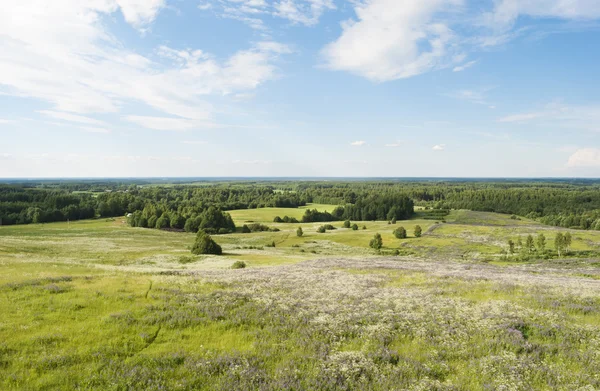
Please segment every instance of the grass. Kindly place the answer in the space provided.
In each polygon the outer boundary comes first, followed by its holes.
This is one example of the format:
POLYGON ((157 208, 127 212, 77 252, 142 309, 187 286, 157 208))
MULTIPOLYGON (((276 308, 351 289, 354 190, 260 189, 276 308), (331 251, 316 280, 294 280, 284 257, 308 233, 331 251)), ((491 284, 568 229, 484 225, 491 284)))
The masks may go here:
MULTIPOLYGON (((600 266, 593 256, 600 243, 600 232, 573 231, 572 255, 569 259, 521 262, 500 258, 508 239, 544 232, 552 249, 552 237, 558 229, 494 214, 453 210, 442 225, 430 220, 398 221, 395 226, 382 222, 356 222, 368 230, 354 231, 342 228, 342 222, 332 223, 339 229, 319 235, 316 224, 272 224, 275 215, 301 217, 302 210, 263 209, 231 212, 237 224, 250 220, 278 227, 282 231, 214 236, 225 252, 225 256, 191 256, 189 250, 195 235, 127 227, 123 218, 0 228, 0 390, 44 390, 63 389, 110 390, 318 389, 333 390, 502 389, 531 390, 600 388, 600 266), (382 233, 385 255, 396 249, 406 256, 383 258, 367 244, 375 233, 382 233), (391 232, 403 225, 410 235, 406 240, 396 239, 391 232), (417 223, 424 229, 422 238, 411 237, 417 223), (246 262, 246 269, 230 269, 236 260, 246 262), (298 238, 294 232, 301 225, 305 234, 298 238), (592 254, 591 260, 577 254, 592 254), (274 241, 276 248, 264 247, 274 241)), ((322 211, 332 206, 310 205, 322 211)))

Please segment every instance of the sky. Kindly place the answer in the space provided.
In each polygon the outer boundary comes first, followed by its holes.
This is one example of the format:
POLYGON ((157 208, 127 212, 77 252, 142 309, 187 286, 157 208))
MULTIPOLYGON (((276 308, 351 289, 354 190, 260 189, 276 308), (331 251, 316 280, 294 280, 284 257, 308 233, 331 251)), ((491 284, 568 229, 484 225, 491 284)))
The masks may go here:
POLYGON ((220 177, 224 176, 453 177, 600 177, 600 0, 50 0, 0 0, 0 177, 220 177))

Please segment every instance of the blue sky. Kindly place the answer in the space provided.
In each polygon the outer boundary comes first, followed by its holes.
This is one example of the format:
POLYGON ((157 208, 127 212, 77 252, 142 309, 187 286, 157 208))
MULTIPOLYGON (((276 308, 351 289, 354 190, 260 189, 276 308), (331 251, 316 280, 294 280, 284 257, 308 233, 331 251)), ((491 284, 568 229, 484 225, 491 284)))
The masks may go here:
POLYGON ((264 0, 6 0, 0 18, 0 177, 274 176, 600 177, 600 1, 588 0, 264 0))

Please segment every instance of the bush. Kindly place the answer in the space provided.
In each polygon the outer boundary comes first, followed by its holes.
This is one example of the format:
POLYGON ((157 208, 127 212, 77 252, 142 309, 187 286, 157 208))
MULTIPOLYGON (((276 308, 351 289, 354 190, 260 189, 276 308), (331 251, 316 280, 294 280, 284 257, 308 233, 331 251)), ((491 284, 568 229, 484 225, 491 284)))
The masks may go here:
POLYGON ((343 228, 351 228, 351 222, 348 220, 346 220, 343 225, 343 228))
POLYGON ((395 237, 399 239, 406 239, 407 237, 407 233, 405 228, 404 227, 400 227, 393 231, 395 237))
POLYGON ((416 226, 415 227, 414 232, 414 236, 418 238, 422 236, 422 228, 418 225, 416 226))
POLYGON ((235 261, 231 267, 233 269, 243 269, 247 266, 245 262, 241 261, 235 261))
POLYGON ((271 241, 273 242, 264 246, 267 247, 275 248, 276 246, 276 245, 275 241, 271 241))
POLYGON ((273 221, 275 223, 282 223, 283 221, 281 217, 277 216, 276 216, 273 221))
POLYGON ((362 229, 364 230, 368 230, 367 229, 366 225, 363 225, 362 229))
POLYGON ((356 230, 360 229, 359 228, 357 224, 353 224, 352 226, 352 230, 356 231, 356 230))
POLYGON ((198 255, 203 255, 207 254, 212 255, 222 255, 222 249, 207 233, 203 231, 199 231, 197 235, 196 240, 192 248, 192 253, 198 255))
POLYGON ((325 224, 327 225, 324 225, 325 230, 336 230, 336 229, 333 225, 329 224, 325 224))
POLYGON ((397 223, 397 219, 394 217, 393 219, 392 217, 391 224, 396 224, 397 223))
POLYGON ((317 230, 318 233, 325 233, 326 231, 326 230, 325 226, 320 226, 317 230))
POLYGON ((297 237, 302 237, 303 235, 303 229, 300 227, 299 227, 296 232, 297 237))
POLYGON ((369 246, 374 249, 379 250, 383 247, 383 243, 381 235, 378 233, 376 233, 373 239, 370 241, 369 246))
POLYGON ((247 224, 243 225, 241 232, 244 233, 251 233, 251 231, 247 224))

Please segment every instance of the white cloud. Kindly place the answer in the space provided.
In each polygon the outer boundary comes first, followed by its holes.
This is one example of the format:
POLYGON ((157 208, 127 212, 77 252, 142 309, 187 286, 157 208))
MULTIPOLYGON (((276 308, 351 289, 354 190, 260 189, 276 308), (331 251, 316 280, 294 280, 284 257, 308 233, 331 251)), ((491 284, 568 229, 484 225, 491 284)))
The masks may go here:
POLYGON ((101 126, 105 125, 104 122, 88 117, 69 113, 53 111, 49 110, 42 110, 37 112, 39 113, 52 118, 66 121, 79 123, 91 125, 97 125, 101 126))
POLYGON ((325 46, 322 52, 326 68, 350 72, 376 82, 382 82, 410 77, 434 70, 452 66, 455 73, 473 67, 478 61, 464 63, 466 52, 480 50, 505 43, 521 35, 536 32, 529 28, 532 23, 529 19, 520 28, 515 28, 516 21, 522 16, 534 18, 552 18, 558 21, 589 20, 600 18, 600 2, 595 0, 499 0, 482 3, 464 0, 351 0, 357 17, 343 23, 341 37, 325 46))
POLYGON ((533 111, 506 116, 498 119, 499 122, 512 123, 512 122, 521 123, 541 124, 545 126, 561 127, 575 130, 600 131, 600 105, 596 104, 585 105, 579 106, 560 103, 551 103, 544 106, 542 109, 533 111))
POLYGON ((461 72, 475 65, 478 61, 474 60, 476 61, 471 61, 461 65, 453 68, 453 72, 461 72))
POLYGON ((586 167, 600 167, 600 149, 596 148, 584 148, 578 150, 572 154, 569 158, 567 163, 567 167, 571 168, 586 167))
POLYGON ((63 0, 44 2, 33 0, 10 0, 2 4, 0 22, 0 92, 4 94, 37 99, 49 103, 53 108, 43 113, 59 119, 88 124, 82 115, 92 113, 120 113, 132 103, 143 104, 167 116, 174 116, 190 120, 205 121, 212 117, 215 110, 207 100, 213 95, 247 92, 278 76, 274 62, 278 56, 290 52, 285 45, 272 42, 262 42, 249 49, 238 51, 222 62, 199 50, 176 50, 162 46, 157 52, 162 61, 155 61, 128 49, 113 36, 102 21, 104 17, 120 10, 128 23, 139 29, 151 22, 166 3, 162 0, 97 0, 93 1, 63 0), (67 119, 68 114, 81 116, 67 119))
POLYGON ((350 145, 353 146, 360 147, 366 145, 366 142, 364 141, 353 141, 355 142, 351 142, 350 145))
POLYGON ((445 144, 437 144, 439 145, 435 145, 432 149, 435 151, 441 151, 445 150, 446 146, 445 144))
POLYGON ((499 29, 511 27, 520 16, 529 16, 539 18, 580 19, 582 20, 600 18, 600 1, 592 0, 501 0, 496 2, 494 10, 484 15, 484 22, 495 29, 499 29))
POLYGON ((207 142, 202 140, 187 140, 182 142, 183 144, 192 145, 203 145, 207 144, 207 142))
POLYGON ((208 10, 212 8, 212 4, 208 3, 202 3, 204 4, 199 4, 198 7, 200 10, 208 10))
POLYGON ((395 142, 397 143, 393 143, 385 144, 385 147, 394 148, 399 147, 403 144, 399 142, 395 142))
POLYGON ((342 35, 334 42, 326 46, 322 52, 328 69, 348 71, 360 75, 373 81, 380 82, 411 77, 449 64, 448 56, 454 52, 452 46, 455 39, 454 33, 447 25, 436 18, 439 13, 461 5, 462 0, 407 0, 400 2, 396 0, 372 0, 365 3, 359 3, 354 7, 358 20, 351 20, 344 23, 342 35))
POLYGON ((11 124, 16 122, 14 120, 0 119, 0 124, 11 124))

